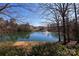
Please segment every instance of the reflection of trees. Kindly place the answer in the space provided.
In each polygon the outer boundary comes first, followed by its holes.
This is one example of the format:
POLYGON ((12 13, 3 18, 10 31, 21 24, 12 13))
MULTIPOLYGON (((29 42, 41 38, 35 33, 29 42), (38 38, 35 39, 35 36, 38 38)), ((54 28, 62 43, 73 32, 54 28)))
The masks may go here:
POLYGON ((2 34, 0 34, 0 40, 2 40, 2 34))
POLYGON ((3 41, 17 41, 18 38, 24 38, 28 39, 30 37, 30 33, 32 32, 22 32, 24 33, 18 32, 20 33, 11 33, 0 35, 0 40, 3 41))
POLYGON ((30 37, 30 33, 26 35, 26 39, 28 39, 30 37))
POLYGON ((17 34, 18 38, 26 38, 30 36, 30 32, 21 32, 17 34))

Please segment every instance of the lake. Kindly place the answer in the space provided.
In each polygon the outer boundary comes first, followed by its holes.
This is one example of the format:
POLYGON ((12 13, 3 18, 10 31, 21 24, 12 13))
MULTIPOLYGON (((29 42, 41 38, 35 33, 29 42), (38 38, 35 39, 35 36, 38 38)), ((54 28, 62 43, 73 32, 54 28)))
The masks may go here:
POLYGON ((60 39, 58 39, 58 35, 56 33, 48 32, 32 32, 30 33, 23 33, 11 34, 4 35, 0 35, 0 40, 3 41, 35 41, 48 42, 56 42, 60 39))

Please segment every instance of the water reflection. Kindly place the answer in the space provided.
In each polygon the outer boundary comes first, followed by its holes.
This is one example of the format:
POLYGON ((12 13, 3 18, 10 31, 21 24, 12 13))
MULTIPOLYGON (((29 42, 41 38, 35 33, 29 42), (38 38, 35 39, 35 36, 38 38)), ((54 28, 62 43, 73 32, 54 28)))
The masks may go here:
POLYGON ((7 41, 5 40, 10 41, 10 40, 13 41, 43 41, 50 42, 54 42, 58 41, 58 38, 54 33, 50 32, 31 32, 29 33, 22 33, 10 34, 4 35, 0 35, 0 40, 3 41, 7 41))
POLYGON ((43 35, 49 36, 50 34, 51 33, 47 31, 43 33, 45 34, 43 35))

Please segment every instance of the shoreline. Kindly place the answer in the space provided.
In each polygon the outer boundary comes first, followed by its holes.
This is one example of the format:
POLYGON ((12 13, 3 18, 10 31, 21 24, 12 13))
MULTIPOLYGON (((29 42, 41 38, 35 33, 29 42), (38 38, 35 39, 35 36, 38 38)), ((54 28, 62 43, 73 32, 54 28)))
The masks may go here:
POLYGON ((48 42, 42 42, 30 41, 18 41, 14 43, 13 46, 32 46, 45 44, 48 42))
POLYGON ((45 44, 49 42, 44 42, 32 41, 15 41, 17 42, 9 41, 2 41, 4 42, 0 42, 0 46, 8 46, 6 45, 10 46, 21 47, 34 46, 44 45, 45 44))

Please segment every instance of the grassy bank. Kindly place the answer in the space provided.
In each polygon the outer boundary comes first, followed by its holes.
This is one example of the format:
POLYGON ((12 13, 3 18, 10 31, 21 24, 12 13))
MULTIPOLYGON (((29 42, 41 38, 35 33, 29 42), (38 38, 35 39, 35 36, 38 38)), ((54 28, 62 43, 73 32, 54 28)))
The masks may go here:
POLYGON ((34 56, 35 55, 35 56, 70 56, 71 54, 72 56, 78 56, 79 55, 79 45, 75 45, 75 46, 70 46, 69 47, 65 45, 63 45, 59 43, 44 43, 44 42, 43 43, 40 43, 40 42, 22 42, 22 43, 21 42, 19 43, 19 42, 0 42, 0 56, 16 56, 16 55, 19 55, 19 56, 26 56, 27 55, 27 56, 34 56), (25 44, 27 44, 26 46, 25 44), (19 44, 17 45, 17 44, 19 44), (17 43, 17 44, 16 43, 17 43))

